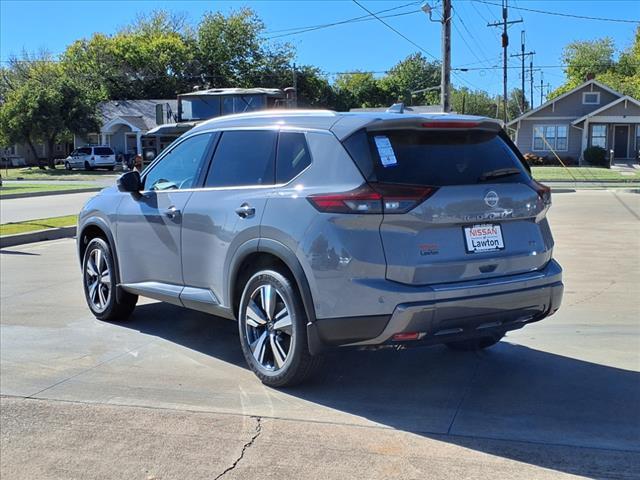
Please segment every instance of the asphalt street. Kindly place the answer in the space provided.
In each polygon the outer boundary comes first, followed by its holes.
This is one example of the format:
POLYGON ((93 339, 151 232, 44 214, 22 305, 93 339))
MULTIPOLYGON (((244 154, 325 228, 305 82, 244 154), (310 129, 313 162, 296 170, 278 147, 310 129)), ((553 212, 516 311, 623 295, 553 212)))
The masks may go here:
POLYGON ((86 201, 97 194, 94 192, 83 193, 65 194, 43 197, 31 197, 11 199, 4 199, 0 200, 0 223, 6 223, 60 216, 77 215, 86 201))
POLYGON ((508 335, 498 346, 481 353, 455 353, 441 347, 400 351, 339 351, 328 354, 323 373, 310 384, 280 391, 264 387, 243 364, 235 323, 158 302, 142 301, 127 324, 108 324, 93 319, 85 305, 73 240, 61 240, 1 250, 0 313, 0 477, 13 479, 52 478, 138 478, 148 480, 182 478, 403 478, 639 478, 640 460, 640 195, 631 192, 580 191, 555 195, 550 220, 556 241, 556 257, 565 269, 565 303, 556 315, 508 335))

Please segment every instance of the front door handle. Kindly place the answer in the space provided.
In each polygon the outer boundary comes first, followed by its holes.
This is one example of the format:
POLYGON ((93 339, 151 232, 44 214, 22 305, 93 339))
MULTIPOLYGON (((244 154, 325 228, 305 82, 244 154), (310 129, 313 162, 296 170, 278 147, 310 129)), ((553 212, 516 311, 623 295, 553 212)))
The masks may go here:
POLYGON ((247 203, 243 203, 240 207, 235 210, 236 214, 240 216, 242 218, 246 218, 253 217, 255 214, 255 208, 251 206, 247 203))
POLYGON ((173 219, 174 219, 180 216, 181 211, 174 206, 170 206, 172 207, 167 208, 164 213, 168 218, 173 219))

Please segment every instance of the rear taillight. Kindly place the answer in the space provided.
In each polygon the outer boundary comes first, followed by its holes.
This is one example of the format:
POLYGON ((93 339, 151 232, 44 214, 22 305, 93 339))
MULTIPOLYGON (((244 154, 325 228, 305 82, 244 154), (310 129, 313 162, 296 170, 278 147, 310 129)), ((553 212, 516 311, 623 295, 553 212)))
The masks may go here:
POLYGON ((366 184, 348 192, 311 195, 307 198, 314 207, 321 212, 332 213, 376 214, 383 213, 406 213, 421 203, 434 193, 436 189, 432 187, 427 187, 403 185, 377 184, 370 185, 366 184))
POLYGON ((536 192, 541 200, 544 206, 547 206, 551 205, 551 188, 536 181, 532 179, 532 187, 536 192))

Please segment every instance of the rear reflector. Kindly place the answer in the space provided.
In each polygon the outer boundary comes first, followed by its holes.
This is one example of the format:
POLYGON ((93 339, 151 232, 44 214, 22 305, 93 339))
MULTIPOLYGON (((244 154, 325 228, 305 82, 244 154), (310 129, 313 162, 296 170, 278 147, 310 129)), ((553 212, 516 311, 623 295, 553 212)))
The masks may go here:
POLYGON ((459 128, 473 128, 479 126, 481 122, 459 121, 435 121, 433 122, 425 122, 420 125, 425 128, 440 128, 444 129, 459 128))
POLYGON ((417 340, 421 337, 419 332, 409 332, 407 333, 397 333, 393 335, 392 340, 395 341, 410 341, 417 340))
POLYGON ((401 213, 406 213, 424 201, 437 190, 433 187, 427 187, 407 185, 376 184, 371 185, 365 184, 353 190, 339 193, 317 194, 311 195, 307 198, 314 207, 321 212, 332 213, 379 214, 384 212, 388 214, 401 213))

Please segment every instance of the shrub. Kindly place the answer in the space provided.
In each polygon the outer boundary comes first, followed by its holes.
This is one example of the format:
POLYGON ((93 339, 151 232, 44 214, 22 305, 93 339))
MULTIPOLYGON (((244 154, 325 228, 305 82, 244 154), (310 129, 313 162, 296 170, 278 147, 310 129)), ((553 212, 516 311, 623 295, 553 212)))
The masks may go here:
POLYGON ((589 164, 595 166, 599 166, 609 168, 610 166, 609 161, 607 157, 607 152, 604 148, 597 146, 592 146, 585 149, 584 154, 584 160, 589 164))
POLYGON ((537 166, 544 165, 545 161, 545 157, 542 157, 532 153, 525 153, 524 156, 525 161, 531 166, 537 166))

